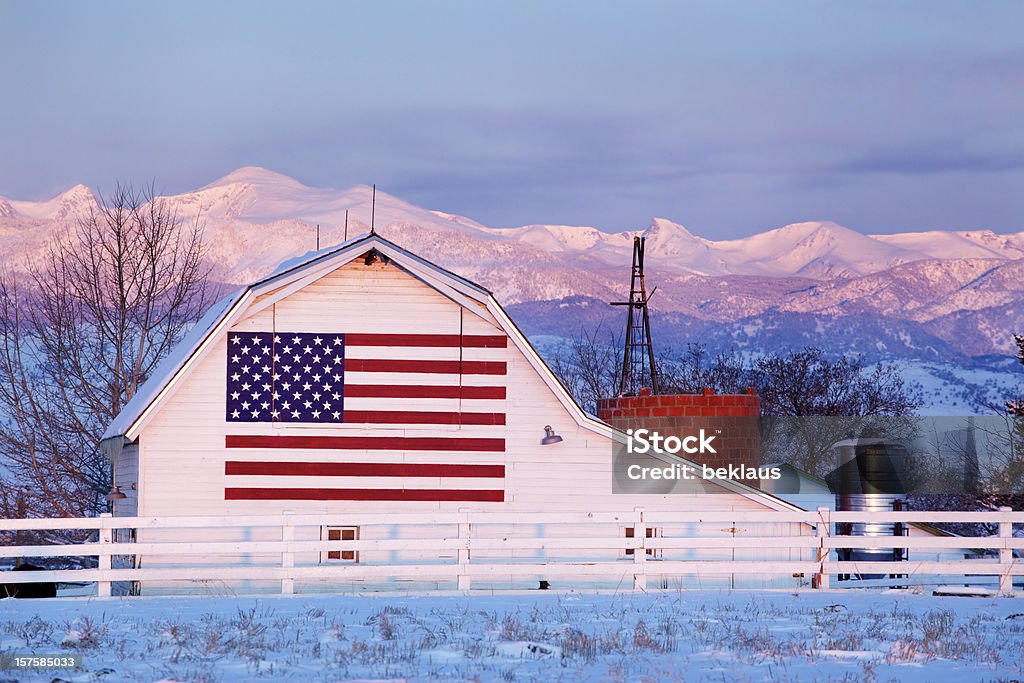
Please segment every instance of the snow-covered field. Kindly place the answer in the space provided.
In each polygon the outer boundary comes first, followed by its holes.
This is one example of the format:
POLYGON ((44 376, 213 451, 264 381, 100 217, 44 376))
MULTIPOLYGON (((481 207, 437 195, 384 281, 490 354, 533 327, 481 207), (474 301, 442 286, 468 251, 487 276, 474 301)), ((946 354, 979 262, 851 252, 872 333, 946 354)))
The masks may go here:
POLYGON ((924 404, 919 412, 924 415, 941 416, 974 415, 995 415, 993 407, 1002 407, 1004 402, 1020 395, 1024 382, 1024 373, 1020 365, 1008 357, 1004 363, 992 363, 990 367, 966 367, 952 363, 940 364, 908 359, 894 361, 904 379, 910 383, 916 383, 922 390, 924 404))
POLYGON ((702 592, 614 595, 540 593, 475 596, 337 596, 252 598, 217 597, 108 599, 6 600, 0 603, 0 654, 83 654, 85 670, 35 673, 0 671, 0 681, 171 681, 497 680, 502 681, 1010 681, 1024 679, 1024 601, 1012 598, 935 597, 904 592, 702 592))

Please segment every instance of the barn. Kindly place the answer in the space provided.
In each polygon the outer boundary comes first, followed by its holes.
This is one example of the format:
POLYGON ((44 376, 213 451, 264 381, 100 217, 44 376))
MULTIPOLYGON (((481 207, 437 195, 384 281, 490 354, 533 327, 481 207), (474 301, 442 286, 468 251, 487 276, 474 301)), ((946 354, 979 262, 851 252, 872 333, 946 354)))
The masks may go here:
MULTIPOLYGON (((622 511, 628 520, 638 506, 655 518, 659 512, 797 510, 797 506, 734 482, 721 482, 719 495, 612 493, 612 426, 581 409, 487 290, 373 234, 283 264, 273 274, 234 293, 212 308, 107 429, 102 444, 115 466, 116 486, 128 496, 112 504, 115 516, 231 516, 286 513, 321 515, 334 521, 304 533, 328 539, 416 536, 417 530, 399 526, 369 529, 337 523, 347 514, 503 510, 510 513, 582 513, 622 511)), ((312 553, 296 558, 296 563, 402 563, 431 553, 423 548, 405 553, 312 553)), ((195 529, 138 529, 136 540, 232 540, 221 531, 195 529)), ((743 524, 747 533, 812 534, 813 529, 801 523, 743 524)), ((659 529, 658 534, 726 534, 737 526, 720 522, 659 529)), ((796 550, 732 549, 730 557, 796 559, 796 550)), ((280 558, 228 554, 203 560, 222 563, 279 562, 280 558)), ((136 561, 143 567, 169 566, 178 558, 141 554, 136 561)), ((795 586, 795 578, 754 578, 752 585, 795 586)), ((163 587, 154 582, 141 590, 157 593, 163 587)), ((590 530, 582 525, 572 533, 586 535, 590 530)))

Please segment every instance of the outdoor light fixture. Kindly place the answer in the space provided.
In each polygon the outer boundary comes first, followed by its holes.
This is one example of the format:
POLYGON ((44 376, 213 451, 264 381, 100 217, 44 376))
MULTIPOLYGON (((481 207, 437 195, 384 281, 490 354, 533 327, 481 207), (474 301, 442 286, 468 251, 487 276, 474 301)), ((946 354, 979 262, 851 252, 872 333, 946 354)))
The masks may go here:
POLYGON ((116 470, 117 465, 116 460, 112 460, 111 464, 112 466, 112 480, 113 486, 109 493, 106 495, 105 500, 109 502, 113 502, 127 499, 127 495, 121 491, 121 487, 116 484, 117 477, 116 470))
POLYGON ((548 445, 561 442, 564 439, 559 435, 555 433, 551 425, 547 425, 544 427, 545 435, 540 443, 543 445, 548 445))
POLYGON ((385 265, 389 265, 391 261, 390 257, 374 248, 363 254, 364 265, 369 266, 379 262, 385 265))
POLYGON ((110 502, 122 500, 127 500, 127 495, 120 490, 121 486, 115 485, 107 495, 105 499, 110 502))

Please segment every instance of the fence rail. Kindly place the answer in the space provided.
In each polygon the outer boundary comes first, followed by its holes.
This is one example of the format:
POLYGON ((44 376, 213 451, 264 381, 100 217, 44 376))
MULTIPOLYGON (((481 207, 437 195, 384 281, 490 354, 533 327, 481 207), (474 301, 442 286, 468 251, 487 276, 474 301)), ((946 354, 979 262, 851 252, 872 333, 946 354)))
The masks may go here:
POLYGON ((0 558, 53 557, 97 557, 97 568, 4 573, 4 583, 65 582, 96 582, 99 596, 110 596, 113 582, 279 580, 282 593, 294 593, 296 580, 323 580, 341 583, 380 580, 416 579, 450 581, 461 590, 470 590, 475 581, 538 577, 592 577, 615 581, 634 590, 646 590, 648 576, 733 575, 811 576, 815 588, 829 588, 832 576, 872 574, 941 577, 994 577, 1001 593, 1012 593, 1014 576, 1024 575, 1024 560, 1014 557, 1014 550, 1024 550, 1024 538, 1012 536, 1013 524, 1024 524, 1024 513, 1004 508, 991 512, 836 512, 823 508, 807 512, 721 511, 648 513, 639 508, 624 512, 565 513, 468 511, 420 514, 295 514, 250 516, 118 517, 0 520, 0 532, 55 530, 95 530, 96 541, 58 545, 0 545, 0 558), (996 536, 836 536, 835 524, 852 522, 965 522, 997 525, 996 536), (264 529, 280 540, 114 542, 114 530, 147 530, 202 529, 235 530, 264 529), (879 561, 844 561, 835 558, 835 549, 898 549, 917 552, 968 549, 998 551, 982 559, 879 561), (296 540, 296 529, 338 526, 369 528, 397 526, 440 527, 422 538, 361 538, 350 540, 296 540), (334 552, 366 553, 379 551, 446 552, 450 560, 296 565, 296 554, 334 552), (649 531, 676 525, 796 523, 802 532, 756 536, 676 534, 648 537, 649 531), (720 551, 754 549, 801 555, 801 559, 654 559, 665 551, 720 551), (511 557, 470 560, 475 552, 525 551, 588 551, 616 555, 619 559, 548 559, 541 561, 511 557), (242 563, 213 567, 189 559, 221 555, 280 556, 274 564, 242 563), (175 566, 114 566, 114 557, 144 558, 148 556, 176 557, 175 566), (581 536, 549 534, 552 530, 577 528, 591 524, 596 532, 581 536), (509 524, 515 532, 491 536, 482 531, 509 524))

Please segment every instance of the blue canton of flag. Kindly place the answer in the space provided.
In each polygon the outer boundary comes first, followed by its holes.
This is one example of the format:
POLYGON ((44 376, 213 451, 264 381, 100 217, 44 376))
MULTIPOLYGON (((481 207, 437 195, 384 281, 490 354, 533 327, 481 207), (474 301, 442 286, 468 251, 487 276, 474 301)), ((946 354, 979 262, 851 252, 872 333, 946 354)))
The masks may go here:
POLYGON ((226 418, 228 422, 340 423, 344 420, 344 334, 233 332, 228 335, 227 361, 226 418))

